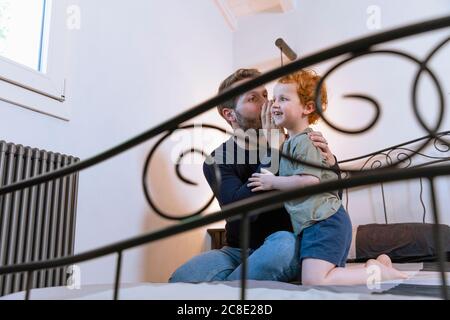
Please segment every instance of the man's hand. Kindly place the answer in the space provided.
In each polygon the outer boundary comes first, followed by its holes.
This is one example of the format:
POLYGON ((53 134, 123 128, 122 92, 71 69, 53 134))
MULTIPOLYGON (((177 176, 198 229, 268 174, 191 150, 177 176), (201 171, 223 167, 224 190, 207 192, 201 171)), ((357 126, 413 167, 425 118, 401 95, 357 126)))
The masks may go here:
POLYGON ((321 132, 311 131, 313 132, 308 133, 309 136, 315 146, 318 147, 322 155, 325 159, 328 164, 328 165, 333 166, 336 164, 336 160, 328 145, 327 141, 323 136, 321 132))
POLYGON ((261 115, 261 119, 262 127, 264 134, 270 146, 270 147, 279 149, 281 145, 285 140, 285 136, 283 128, 274 124, 272 117, 271 110, 273 102, 272 100, 268 100, 262 107, 261 115), (272 135, 272 133, 277 133, 278 137, 272 135))
POLYGON ((269 171, 265 169, 261 169, 261 173, 254 173, 251 178, 249 178, 250 183, 247 186, 254 189, 251 190, 252 192, 263 191, 273 190, 274 181, 277 177, 269 171))

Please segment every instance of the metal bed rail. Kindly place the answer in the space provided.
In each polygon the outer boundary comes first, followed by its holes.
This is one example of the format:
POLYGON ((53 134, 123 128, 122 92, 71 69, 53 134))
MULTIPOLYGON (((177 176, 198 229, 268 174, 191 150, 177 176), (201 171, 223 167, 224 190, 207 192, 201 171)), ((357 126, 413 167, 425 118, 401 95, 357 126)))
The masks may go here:
MULTIPOLYGON (((412 98, 413 109, 418 121, 429 134, 430 140, 436 138, 445 145, 450 145, 444 138, 437 136, 442 122, 445 105, 445 97, 434 73, 428 68, 427 63, 437 51, 450 41, 450 36, 435 47, 423 61, 404 53, 391 50, 372 50, 373 46, 386 42, 431 31, 450 27, 450 15, 440 18, 394 29, 345 43, 310 55, 257 77, 212 98, 115 147, 90 158, 57 171, 8 185, 0 188, 0 196, 45 182, 60 178, 96 165, 164 132, 172 133, 180 127, 183 123, 221 103, 261 85, 298 70, 342 55, 344 59, 329 71, 322 80, 342 64, 368 54, 395 54, 408 59, 418 64, 419 68, 413 83, 412 98), (441 113, 434 128, 429 128, 420 117, 417 108, 416 98, 417 82, 423 72, 429 73, 436 86, 439 96, 441 113)), ((241 241, 243 268, 241 283, 241 298, 246 299, 246 273, 247 265, 246 256, 249 240, 249 216, 263 212, 266 209, 292 199, 339 189, 343 189, 380 183, 422 178, 429 179, 434 222, 434 233, 442 283, 442 297, 448 300, 445 270, 445 253, 443 252, 442 239, 438 226, 440 222, 434 183, 436 177, 450 175, 450 165, 398 169, 399 160, 385 167, 362 171, 346 170, 352 175, 345 179, 323 183, 316 185, 282 192, 276 191, 269 194, 260 195, 228 205, 221 210, 203 217, 197 215, 182 219, 179 224, 163 229, 72 256, 43 261, 0 267, 0 275, 21 272, 27 272, 27 287, 25 299, 29 299, 34 273, 39 270, 71 265, 112 254, 117 254, 117 260, 114 287, 114 300, 119 298, 122 253, 126 250, 225 219, 241 218, 241 241)), ((338 131, 350 134, 357 134, 369 130, 379 119, 380 107, 374 99, 361 95, 353 94, 347 96, 370 101, 377 110, 377 114, 371 124, 365 128, 351 131, 339 128, 326 119, 321 112, 321 101, 316 101, 319 113, 327 124, 338 131)), ((316 167, 317 165, 294 159, 286 155, 280 155, 297 162, 316 167)), ((420 152, 428 142, 427 140, 416 152, 420 152)), ((320 83, 316 90, 320 90, 320 83)))

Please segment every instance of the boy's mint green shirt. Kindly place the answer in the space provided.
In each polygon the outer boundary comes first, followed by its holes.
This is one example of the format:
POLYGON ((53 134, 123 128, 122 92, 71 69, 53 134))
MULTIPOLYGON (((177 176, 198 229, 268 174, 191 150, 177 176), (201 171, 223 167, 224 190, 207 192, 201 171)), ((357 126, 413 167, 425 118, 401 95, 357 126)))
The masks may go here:
MULTIPOLYGON (((285 202, 285 207, 290 215, 295 234, 300 234, 303 229, 308 227, 319 221, 326 219, 336 213, 342 204, 337 192, 329 192, 301 198, 285 202)), ((294 158, 319 165, 323 167, 329 167, 318 148, 314 146, 307 133, 311 132, 312 128, 308 128, 300 133, 287 139, 282 146, 282 152, 294 158)), ((338 177, 336 173, 330 170, 320 169, 296 163, 285 158, 281 157, 279 171, 279 176, 306 175, 311 175, 317 177, 322 182, 337 179, 338 177)))

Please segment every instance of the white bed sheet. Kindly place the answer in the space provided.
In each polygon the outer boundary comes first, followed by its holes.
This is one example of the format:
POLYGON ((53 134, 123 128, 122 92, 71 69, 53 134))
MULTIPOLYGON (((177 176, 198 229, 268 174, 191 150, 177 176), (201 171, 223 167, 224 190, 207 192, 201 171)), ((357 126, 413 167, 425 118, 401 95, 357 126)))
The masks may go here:
MULTIPOLYGON (((240 297, 240 288, 217 283, 185 284, 171 284, 141 283, 139 284, 128 284, 122 287, 119 298, 122 300, 238 300, 240 297)), ((263 288, 248 288, 246 295, 248 300, 360 300, 411 299, 430 299, 425 297, 405 297, 394 295, 376 295, 352 293, 335 293, 324 290, 312 289, 304 291, 263 288)), ((33 290, 30 298, 33 300, 111 300, 113 296, 113 290, 111 285, 88 285, 78 290, 70 290, 64 287, 37 289, 33 290)), ((14 294, 3 297, 2 300, 24 300, 24 292, 14 294)))
MULTIPOLYGON (((388 290, 400 284, 440 285, 440 273, 433 271, 420 271, 423 267, 423 263, 413 263, 409 264, 394 264, 397 268, 407 273, 409 278, 405 280, 382 282, 381 288, 369 290, 349 286, 328 288, 324 287, 308 287, 271 281, 258 281, 252 280, 248 281, 247 299, 252 300, 348 300, 390 300, 433 299, 429 297, 390 295, 389 294, 375 295, 370 293, 388 290)), ((165 283, 151 283, 121 284, 119 299, 128 300, 235 300, 240 299, 240 281, 220 282, 194 284, 180 283, 169 284, 165 283)), ((34 300, 111 300, 113 296, 113 286, 109 284, 94 284, 92 285, 84 285, 79 289, 70 289, 63 287, 36 289, 32 290, 30 298, 34 300)), ((24 300, 25 293, 21 292, 0 298, 4 300, 24 300)))

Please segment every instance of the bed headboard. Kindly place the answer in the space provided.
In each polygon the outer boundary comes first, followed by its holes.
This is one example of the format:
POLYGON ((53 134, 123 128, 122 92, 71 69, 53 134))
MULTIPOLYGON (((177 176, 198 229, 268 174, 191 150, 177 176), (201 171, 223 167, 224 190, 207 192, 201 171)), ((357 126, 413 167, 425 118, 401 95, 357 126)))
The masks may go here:
MULTIPOLYGON (((432 166, 446 162, 450 162, 450 146, 442 142, 439 138, 450 138, 450 131, 444 131, 437 134, 436 138, 430 140, 429 135, 383 149, 369 154, 345 160, 339 161, 339 164, 342 169, 350 169, 363 171, 365 170, 379 168, 390 165, 397 161, 400 168, 408 168, 432 166), (414 151, 426 142, 424 149, 420 152, 414 151)), ((423 200, 423 192, 424 186, 422 178, 417 178, 420 189, 418 196, 418 203, 423 209, 422 221, 424 224, 427 211, 426 206, 423 200)), ((381 191, 381 198, 383 206, 385 224, 389 222, 388 215, 388 205, 386 200, 384 183, 379 183, 378 185, 381 191)), ((347 211, 349 210, 349 203, 351 199, 348 189, 344 189, 344 201, 347 211)), ((343 172, 343 178, 349 177, 349 173, 343 172)))

